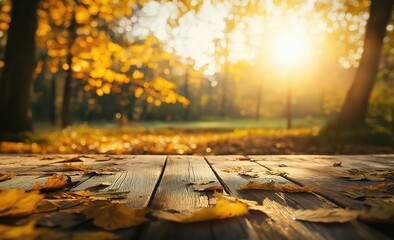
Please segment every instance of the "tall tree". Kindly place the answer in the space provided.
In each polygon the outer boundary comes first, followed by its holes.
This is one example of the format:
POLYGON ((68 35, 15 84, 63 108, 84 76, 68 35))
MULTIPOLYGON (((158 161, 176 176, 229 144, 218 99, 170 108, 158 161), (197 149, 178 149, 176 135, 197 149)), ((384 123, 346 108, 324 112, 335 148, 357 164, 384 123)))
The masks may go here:
POLYGON ((4 64, 3 75, 0 84, 0 112, 2 116, 0 119, 0 133, 18 133, 32 130, 31 114, 30 107, 30 94, 33 76, 35 59, 35 34, 37 27, 37 13, 38 5, 40 0, 12 0, 11 21, 8 32, 6 48, 4 58, 5 66, 4 64))
POLYGON ((344 104, 336 122, 334 123, 334 127, 341 128, 351 128, 364 126, 369 97, 373 88, 378 70, 380 55, 387 24, 391 16, 392 8, 394 4, 394 0, 371 0, 368 20, 366 29, 363 54, 353 82, 349 90, 344 104))

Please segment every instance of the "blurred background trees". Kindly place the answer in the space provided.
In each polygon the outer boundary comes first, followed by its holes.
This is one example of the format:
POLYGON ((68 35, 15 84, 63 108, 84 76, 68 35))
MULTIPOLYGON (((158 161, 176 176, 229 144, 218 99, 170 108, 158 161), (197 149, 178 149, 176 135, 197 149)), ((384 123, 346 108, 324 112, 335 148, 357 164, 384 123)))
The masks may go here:
MULTIPOLYGON (((286 87, 292 81, 292 116, 300 118, 336 119, 362 59, 366 48, 364 42, 367 23, 370 19, 370 1, 339 1, 311 0, 297 1, 265 0, 232 1, 220 0, 191 1, 85 0, 37 0, 37 11, 29 9, 39 19, 35 37, 19 36, 24 46, 35 45, 35 53, 23 50, 26 58, 18 60, 18 68, 6 69, 13 64, 10 56, 18 56, 22 49, 16 45, 19 41, 11 41, 13 26, 31 15, 13 16, 11 0, 2 0, 0 4, 0 46, 1 132, 30 130, 30 107, 34 123, 48 122, 65 128, 74 122, 117 121, 121 126, 130 121, 158 120, 162 121, 254 118, 258 119, 285 117, 286 87), (14 83, 16 89, 9 91, 8 83, 14 83), (23 119, 16 112, 20 109, 24 113, 23 119)), ((374 126, 390 129, 394 127, 393 76, 394 50, 394 25, 391 0, 383 0, 387 7, 382 42, 382 50, 377 67, 376 81, 366 113, 366 122, 374 126)), ((26 5, 24 1, 13 0, 13 6, 26 5)), ((30 31, 18 29, 25 34, 30 31)))

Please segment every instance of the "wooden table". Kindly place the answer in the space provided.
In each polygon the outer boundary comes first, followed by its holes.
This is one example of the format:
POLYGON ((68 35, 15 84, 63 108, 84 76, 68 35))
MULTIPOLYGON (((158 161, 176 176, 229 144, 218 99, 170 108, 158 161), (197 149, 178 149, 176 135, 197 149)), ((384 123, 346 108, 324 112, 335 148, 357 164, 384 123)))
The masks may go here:
MULTIPOLYGON (((352 199, 341 192, 343 187, 369 185, 373 182, 363 181, 351 181, 335 176, 335 173, 354 168, 361 169, 386 169, 394 167, 394 155, 327 156, 303 156, 299 155, 279 156, 149 156, 132 156, 126 155, 116 156, 90 155, 82 158, 86 167, 97 169, 108 167, 120 169, 118 173, 111 175, 99 175, 95 176, 69 173, 75 186, 69 191, 86 190, 94 191, 98 182, 112 182, 106 189, 117 189, 121 191, 130 191, 127 196, 126 205, 131 208, 141 208, 145 207, 186 212, 209 206, 213 197, 212 193, 193 191, 193 186, 188 183, 203 180, 212 180, 224 187, 226 193, 235 197, 258 201, 270 210, 268 214, 252 212, 245 216, 213 221, 185 224, 158 220, 154 220, 134 228, 113 231, 123 239, 290 239, 394 239, 394 232, 389 225, 375 224, 367 224, 356 220, 348 223, 312 223, 293 220, 291 213, 296 209, 337 208, 366 209, 362 201, 352 199), (256 181, 272 180, 278 183, 294 184, 315 187, 317 193, 284 193, 273 191, 239 190, 239 186, 246 184, 251 180, 256 181), (227 170, 232 167, 250 168, 258 174, 258 178, 251 178, 227 170), (267 173, 268 170, 286 172, 287 176, 280 176, 267 173), (333 162, 342 162, 341 167, 333 167, 333 162)), ((11 171, 15 173, 15 178, 0 183, 0 188, 17 188, 31 189, 35 182, 42 184, 53 172, 64 172, 63 160, 72 157, 72 155, 48 155, 42 156, 0 155, 0 171, 11 171)), ((80 231, 86 231, 86 225, 69 230, 70 234, 80 231)), ((88 230, 100 230, 92 225, 88 230)))

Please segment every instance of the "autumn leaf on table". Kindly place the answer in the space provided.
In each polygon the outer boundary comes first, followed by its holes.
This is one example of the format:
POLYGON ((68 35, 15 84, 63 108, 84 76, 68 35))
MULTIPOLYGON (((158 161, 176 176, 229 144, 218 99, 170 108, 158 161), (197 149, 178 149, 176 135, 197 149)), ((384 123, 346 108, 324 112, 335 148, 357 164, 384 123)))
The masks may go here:
POLYGON ((77 157, 68 158, 62 161, 63 162, 69 163, 72 162, 82 162, 84 161, 80 158, 84 156, 75 156, 77 157))
POLYGON ((351 221, 356 219, 361 212, 353 210, 336 208, 331 209, 319 208, 320 209, 310 210, 300 210, 296 211, 293 215, 293 218, 296 220, 311 222, 330 223, 343 223, 351 221))
POLYGON ((56 192, 55 194, 51 195, 52 198, 61 199, 81 199, 88 198, 94 195, 93 193, 87 190, 82 190, 80 191, 75 191, 71 192, 67 191, 68 192, 56 192))
POLYGON ((205 191, 222 191, 224 190, 223 186, 219 185, 214 185, 210 186, 204 185, 198 185, 193 187, 194 191, 202 192, 205 191))
POLYGON ((272 170, 266 171, 266 173, 270 175, 275 175, 284 177, 287 176, 288 173, 287 172, 283 172, 278 170, 274 171, 272 170))
POLYGON ((348 180, 355 181, 365 180, 374 181, 382 181, 392 179, 394 178, 394 170, 388 169, 365 170, 363 170, 365 169, 349 169, 349 170, 339 173, 336 174, 336 176, 348 179, 348 180))
POLYGON ((43 191, 53 191, 60 190, 67 187, 71 182, 71 180, 70 176, 58 175, 55 174, 47 179, 47 181, 41 186, 37 183, 34 184, 33 189, 43 191))
POLYGON ((76 199, 44 199, 39 202, 39 203, 35 211, 35 213, 39 213, 55 211, 60 210, 60 211, 72 208, 76 208, 74 207, 79 206, 83 203, 83 201, 76 199))
POLYGON ((215 183, 215 181, 211 180, 200 180, 198 181, 187 183, 187 185, 206 185, 211 183, 215 183))
POLYGON ((273 181, 272 180, 267 182, 262 182, 260 183, 251 181, 246 185, 241 185, 240 188, 242 190, 246 190, 250 189, 259 190, 273 191, 288 192, 294 192, 292 193, 299 192, 315 192, 316 190, 315 188, 307 186, 301 186, 293 185, 295 186, 289 185, 278 185, 273 181))
POLYGON ((13 172, 9 172, 4 171, 0 172, 0 182, 3 181, 9 180, 13 178, 14 177, 14 173, 13 172))
POLYGON ((109 204, 99 207, 92 205, 87 207, 82 213, 89 219, 93 219, 93 224, 106 230, 110 231, 125 228, 131 227, 139 225, 148 221, 148 219, 144 216, 151 211, 145 208, 139 209, 131 209, 121 204, 109 204))
POLYGON ((364 203, 365 203, 371 206, 371 207, 368 211, 361 214, 360 213, 359 219, 363 221, 370 222, 392 223, 394 223, 394 197, 390 197, 392 198, 385 199, 369 198, 364 201, 364 203))
POLYGON ((382 183, 380 184, 364 186, 360 187, 354 186, 348 188, 342 189, 342 193, 345 195, 355 199, 359 198, 374 197, 380 198, 381 197, 389 197, 393 195, 394 191, 394 184, 392 183, 382 183))
POLYGON ((84 174, 99 175, 113 175, 123 170, 117 168, 113 168, 107 167, 108 168, 98 169, 86 169, 84 173, 84 174))
POLYGON ((85 171, 87 170, 85 165, 82 163, 78 165, 69 164, 65 163, 66 164, 63 164, 64 169, 66 170, 81 171, 85 171))
POLYGON ((36 207, 40 201, 44 196, 40 194, 36 191, 26 192, 22 189, 13 189, 11 190, 2 190, 0 193, 0 217, 16 216, 32 214, 36 207))
POLYGON ((334 162, 333 165, 333 167, 341 167, 342 163, 343 162, 334 162))
POLYGON ((199 222, 206 221, 222 219, 238 216, 244 215, 248 213, 248 205, 239 201, 230 201, 229 199, 221 198, 217 201, 215 206, 211 208, 209 207, 203 208, 187 214, 181 213, 173 213, 162 211, 157 211, 153 212, 153 215, 158 218, 165 220, 183 223, 199 222))

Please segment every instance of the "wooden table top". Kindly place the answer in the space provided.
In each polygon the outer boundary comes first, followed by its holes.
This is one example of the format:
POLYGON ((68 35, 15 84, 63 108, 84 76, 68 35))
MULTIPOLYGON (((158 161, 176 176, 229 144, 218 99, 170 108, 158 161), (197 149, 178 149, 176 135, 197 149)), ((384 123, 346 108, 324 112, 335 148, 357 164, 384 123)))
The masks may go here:
MULTIPOLYGON (((9 180, 0 182, 0 189, 11 188, 23 188, 29 191, 37 181, 40 185, 55 172, 71 176, 73 187, 67 191, 89 190, 94 192, 112 189, 119 191, 128 191, 125 205, 131 208, 147 208, 183 212, 189 212, 212 205, 211 201, 214 197, 213 192, 198 192, 193 190, 192 182, 208 180, 224 187, 224 193, 235 197, 256 201, 270 209, 269 213, 251 212, 244 216, 218 220, 186 224, 154 219, 137 227, 113 231, 120 239, 292 239, 394 239, 393 225, 377 223, 370 224, 357 220, 345 223, 315 223, 294 220, 293 215, 294 210, 325 208, 345 208, 363 210, 369 208, 360 200, 351 198, 343 194, 342 189, 351 186, 365 186, 378 183, 370 181, 351 181, 337 176, 338 173, 351 169, 394 169, 394 155, 321 156, 288 155, 268 156, 196 156, 128 155, 85 155, 80 157, 86 167, 94 169, 118 169, 114 175, 89 175, 71 171, 65 171, 63 161, 76 155, 0 155, 0 171, 14 172, 15 176, 9 180), (309 186, 317 189, 315 193, 286 193, 274 191, 248 190, 239 190, 239 186, 244 185, 251 181, 272 181, 279 184, 309 186), (257 174, 256 177, 245 176, 229 169, 247 169, 257 174), (97 185, 102 182, 110 182, 111 186, 105 186, 97 189, 97 185), (337 162, 342 162, 341 166, 337 167, 332 166, 337 162), (283 172, 287 175, 274 175, 283 172)), ((66 232, 65 238, 72 238, 73 234, 87 230, 100 231, 98 227, 85 224, 68 230, 58 229, 66 232)))

